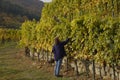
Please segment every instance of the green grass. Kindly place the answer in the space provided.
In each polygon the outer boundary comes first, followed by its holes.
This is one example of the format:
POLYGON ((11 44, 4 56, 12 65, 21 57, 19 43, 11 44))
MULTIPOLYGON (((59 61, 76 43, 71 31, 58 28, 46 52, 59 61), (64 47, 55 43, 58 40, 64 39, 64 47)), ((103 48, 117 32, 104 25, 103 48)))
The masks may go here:
POLYGON ((30 60, 25 58, 21 56, 16 55, 21 53, 20 52, 23 50, 23 49, 16 47, 16 43, 12 42, 13 43, 6 43, 5 45, 1 44, 3 45, 0 45, 0 80, 71 80, 67 78, 57 78, 52 74, 51 74, 44 70, 38 69, 30 63, 30 60))

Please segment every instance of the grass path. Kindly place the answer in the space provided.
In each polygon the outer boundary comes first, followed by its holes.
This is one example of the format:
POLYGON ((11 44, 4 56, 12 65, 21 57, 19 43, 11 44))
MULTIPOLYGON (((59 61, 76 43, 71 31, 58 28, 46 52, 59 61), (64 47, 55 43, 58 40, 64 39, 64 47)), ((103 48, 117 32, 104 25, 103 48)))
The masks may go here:
POLYGON ((54 74, 49 73, 45 70, 38 69, 34 66, 32 64, 33 62, 29 59, 23 56, 22 57, 20 53, 24 50, 22 49, 18 48, 17 49, 15 45, 16 45, 15 43, 11 44, 12 43, 8 44, 6 45, 8 46, 0 45, 0 80, 69 80, 71 79, 63 78, 57 78, 54 76, 52 75, 54 74))

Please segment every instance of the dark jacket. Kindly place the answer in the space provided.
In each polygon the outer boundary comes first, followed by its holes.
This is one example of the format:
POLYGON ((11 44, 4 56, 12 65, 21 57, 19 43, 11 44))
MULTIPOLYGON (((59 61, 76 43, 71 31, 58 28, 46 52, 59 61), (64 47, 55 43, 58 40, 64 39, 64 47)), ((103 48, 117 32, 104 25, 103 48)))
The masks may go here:
POLYGON ((54 57, 55 61, 56 61, 64 57, 65 55, 66 57, 66 51, 65 53, 64 45, 66 45, 69 41, 69 39, 68 39, 64 41, 63 41, 58 44, 53 46, 52 52, 54 53, 54 57))

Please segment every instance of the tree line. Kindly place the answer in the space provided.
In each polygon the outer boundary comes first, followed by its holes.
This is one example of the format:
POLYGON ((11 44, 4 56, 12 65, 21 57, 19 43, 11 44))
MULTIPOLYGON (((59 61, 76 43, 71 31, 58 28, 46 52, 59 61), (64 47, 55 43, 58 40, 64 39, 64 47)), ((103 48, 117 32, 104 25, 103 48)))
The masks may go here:
MULTIPOLYGON (((23 6, 19 4, 23 1, 18 1, 18 4, 15 4, 14 2, 7 0, 9 1, 5 0, 0 0, 0 18, 1 16, 0 21, 0 27, 6 28, 4 27, 9 28, 20 28, 21 24, 26 20, 30 20, 34 19, 39 20, 40 18, 40 16, 41 12, 40 12, 42 8, 43 4, 44 3, 39 2, 41 3, 41 7, 40 5, 35 7, 31 7, 30 6, 31 3, 27 2, 23 2, 26 3, 27 3, 27 4, 23 6), (31 8, 28 9, 27 10, 26 6, 28 6, 31 8), (38 9, 37 11, 38 7, 40 8, 39 11, 38 9), (33 9, 32 8, 34 8, 34 12, 33 9), (35 9, 36 7, 37 9, 35 9)), ((31 4, 34 5, 39 5, 37 4, 31 4)))

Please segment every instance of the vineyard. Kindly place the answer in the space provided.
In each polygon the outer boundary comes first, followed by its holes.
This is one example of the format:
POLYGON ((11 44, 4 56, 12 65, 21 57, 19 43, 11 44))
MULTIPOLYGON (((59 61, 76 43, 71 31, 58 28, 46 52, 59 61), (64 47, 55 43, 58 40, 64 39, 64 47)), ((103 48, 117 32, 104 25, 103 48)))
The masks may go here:
POLYGON ((2 42, 2 44, 6 42, 13 41, 19 41, 21 36, 21 34, 20 30, 14 29, 0 28, 0 45, 2 42))
MULTIPOLYGON (((8 31, 4 30, 0 30, 0 33, 5 33, 5 34, 1 36, 1 40, 10 38, 13 40, 20 40, 20 46, 25 47, 26 51, 26 55, 28 55, 32 54, 32 56, 33 60, 36 52, 38 60, 39 62, 41 59, 41 55, 46 55, 47 61, 51 59, 53 53, 51 53, 52 49, 52 47, 54 44, 54 37, 59 36, 61 40, 65 40, 67 38, 71 38, 71 40, 68 45, 65 46, 67 53, 67 64, 69 64, 72 62, 74 62, 76 70, 75 70, 77 75, 81 72, 79 71, 78 70, 78 62, 82 62, 83 61, 87 62, 88 61, 92 63, 93 70, 92 72, 93 76, 93 80, 95 80, 96 74, 96 65, 99 66, 100 70, 104 68, 104 73, 103 75, 100 71, 100 79, 104 78, 102 77, 108 75, 109 71, 107 74, 106 69, 108 68, 112 69, 112 75, 111 80, 119 80, 120 76, 120 25, 120 0, 54 0, 50 3, 46 3, 42 11, 42 16, 39 22, 35 21, 36 20, 31 21, 27 21, 22 24, 21 29, 20 31, 14 31, 9 35, 5 35, 7 31, 9 34, 9 29, 8 31), (12 33, 16 33, 12 39, 13 34, 12 33), (19 36, 15 35, 20 35, 20 38, 19 36)), ((88 71, 89 67, 88 65, 87 67, 85 62, 85 67, 87 75, 88 77, 90 72, 88 71)))

